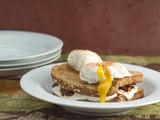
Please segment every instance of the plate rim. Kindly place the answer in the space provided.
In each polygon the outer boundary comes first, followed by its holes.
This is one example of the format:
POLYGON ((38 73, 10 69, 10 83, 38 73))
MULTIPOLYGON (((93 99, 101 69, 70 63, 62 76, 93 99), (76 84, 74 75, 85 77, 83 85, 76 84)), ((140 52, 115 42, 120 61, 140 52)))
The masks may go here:
POLYGON ((56 51, 62 48, 64 44, 62 40, 59 38, 53 35, 44 33, 36 32, 28 31, 12 30, 0 30, 0 35, 2 35, 6 34, 6 36, 11 36, 9 35, 15 36, 19 36, 19 37, 23 35, 29 35, 38 36, 42 36, 49 37, 53 41, 58 43, 58 45, 55 49, 49 50, 49 51, 38 54, 26 56, 20 57, 9 59, 0 59, 0 62, 7 61, 13 61, 18 60, 29 59, 37 57, 46 55, 56 51))
POLYGON ((52 62, 55 61, 60 58, 61 54, 58 54, 53 57, 55 58, 51 58, 47 60, 37 63, 29 65, 27 65, 16 67, 9 68, 8 66, 8 68, 0 69, 0 72, 4 72, 18 70, 27 69, 31 68, 35 68, 40 66, 43 67, 43 66, 52 62))
POLYGON ((43 57, 44 56, 38 57, 38 58, 27 61, 27 60, 22 61, 18 62, 19 61, 15 62, 14 62, 3 64, 0 62, 0 69, 1 67, 0 71, 2 71, 2 69, 6 69, 12 67, 10 68, 16 67, 29 66, 27 65, 31 66, 29 65, 35 65, 33 64, 44 62, 48 60, 54 59, 56 57, 61 54, 62 50, 63 49, 60 49, 55 52, 57 53, 52 54, 54 53, 51 53, 43 57))

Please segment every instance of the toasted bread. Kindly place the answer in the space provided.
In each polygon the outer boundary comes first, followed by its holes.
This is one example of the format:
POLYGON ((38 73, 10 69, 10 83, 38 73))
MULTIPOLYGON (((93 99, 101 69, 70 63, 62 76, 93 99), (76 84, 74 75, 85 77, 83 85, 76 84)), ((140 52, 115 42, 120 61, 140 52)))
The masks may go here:
MULTIPOLYGON (((134 95, 131 100, 133 100, 140 99, 140 98, 144 97, 144 89, 140 88, 138 88, 138 90, 134 95)), ((118 95, 118 96, 108 101, 109 102, 121 102, 128 101, 124 95, 118 95)))
MULTIPOLYGON (((80 81, 79 72, 70 67, 67 63, 59 65, 53 67, 51 70, 51 74, 54 81, 55 82, 62 88, 68 90, 73 91, 80 94, 91 96, 99 96, 98 92, 97 91, 97 84, 88 84, 88 83, 81 80, 80 81)), ((117 79, 114 80, 110 89, 107 95, 107 96, 112 95, 118 91, 119 87, 123 87, 123 86, 132 84, 140 82, 144 81, 143 80, 143 74, 140 72, 132 71, 128 71, 133 75, 130 77, 128 77, 117 79)))
MULTIPOLYGON (((97 102, 99 102, 99 97, 93 97, 81 95, 79 93, 79 95, 74 92, 63 89, 58 86, 56 85, 58 84, 54 84, 53 89, 53 95, 55 95, 59 97, 71 100, 82 101, 97 102)), ((110 99, 109 97, 107 101, 106 99, 106 102, 121 102, 128 101, 128 100, 124 95, 120 94, 116 94, 115 96, 115 94, 111 97, 110 95, 110 99)), ((137 92, 133 95, 132 99, 129 100, 134 100, 144 97, 144 90, 142 88, 138 88, 137 92)))

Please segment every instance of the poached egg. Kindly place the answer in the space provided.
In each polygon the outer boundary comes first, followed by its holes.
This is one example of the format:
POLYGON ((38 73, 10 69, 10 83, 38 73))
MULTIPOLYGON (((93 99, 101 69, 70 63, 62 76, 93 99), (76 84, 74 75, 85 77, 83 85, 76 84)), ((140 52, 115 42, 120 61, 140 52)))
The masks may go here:
POLYGON ((128 71, 122 64, 115 62, 102 62, 102 60, 98 54, 89 50, 77 50, 79 49, 71 51, 68 57, 68 63, 70 66, 71 67, 80 72, 80 79, 89 83, 90 84, 98 83, 97 90, 100 96, 100 102, 105 102, 106 96, 109 90, 115 77, 116 78, 130 77, 131 75, 128 71))
POLYGON ((97 90, 100 96, 100 102, 105 102, 105 99, 107 94, 109 90, 112 85, 112 80, 113 82, 114 78, 122 78, 128 76, 126 77, 130 77, 131 75, 128 71, 122 64, 115 62, 103 62, 99 63, 89 63, 83 66, 83 67, 80 71, 80 79, 89 83, 90 84, 94 83, 98 83, 98 85, 97 90))
POLYGON ((73 68, 78 71, 80 71, 82 67, 89 63, 96 62, 102 62, 102 60, 98 54, 89 50, 80 50, 76 49, 78 50, 74 50, 69 53, 68 60, 68 64, 73 68))

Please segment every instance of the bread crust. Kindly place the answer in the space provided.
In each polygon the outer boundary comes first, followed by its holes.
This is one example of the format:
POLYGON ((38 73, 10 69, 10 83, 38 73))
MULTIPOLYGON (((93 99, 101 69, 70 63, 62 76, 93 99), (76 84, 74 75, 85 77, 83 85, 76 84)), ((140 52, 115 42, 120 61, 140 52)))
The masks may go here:
MULTIPOLYGON (((88 83, 81 80, 80 81, 79 72, 70 67, 67 63, 65 63, 60 65, 54 66, 51 70, 51 75, 53 79, 53 81, 57 83, 61 88, 68 90, 73 91, 80 94, 91 96, 99 96, 98 92, 97 91, 97 85, 99 84, 88 84, 88 83)), ((119 87, 126 86, 124 85, 129 85, 135 83, 142 82, 143 80, 143 74, 140 72, 133 71, 129 71, 132 75, 131 77, 127 77, 118 79, 118 78, 114 80, 110 89, 107 95, 108 96, 112 95, 118 91, 119 87)))

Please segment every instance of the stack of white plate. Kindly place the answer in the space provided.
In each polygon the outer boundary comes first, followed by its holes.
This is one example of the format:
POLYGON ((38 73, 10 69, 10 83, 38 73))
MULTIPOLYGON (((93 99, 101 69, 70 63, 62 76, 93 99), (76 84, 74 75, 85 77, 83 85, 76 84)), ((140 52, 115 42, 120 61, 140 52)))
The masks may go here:
POLYGON ((34 68, 44 65, 48 64, 56 60, 60 57, 62 49, 63 43, 61 40, 53 36, 45 34, 32 32, 18 31, 0 31, 0 78, 8 78, 22 75, 23 74, 34 68))

